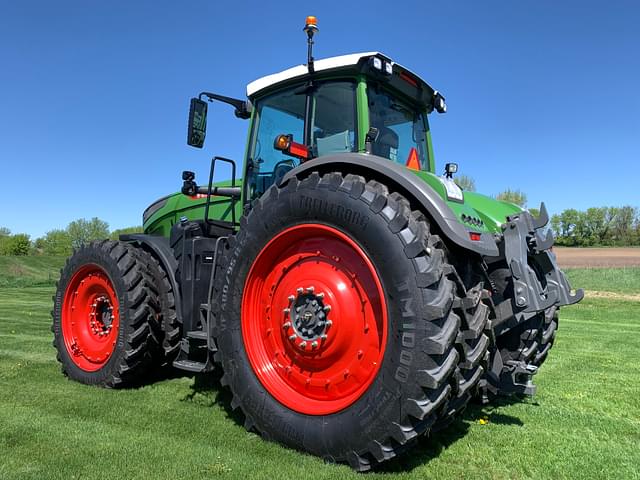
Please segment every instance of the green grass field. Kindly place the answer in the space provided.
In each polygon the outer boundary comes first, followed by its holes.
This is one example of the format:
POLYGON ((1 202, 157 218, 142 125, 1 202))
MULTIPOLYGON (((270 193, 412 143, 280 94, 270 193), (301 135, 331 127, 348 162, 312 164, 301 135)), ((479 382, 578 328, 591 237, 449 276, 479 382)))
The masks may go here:
MULTIPOLYGON (((229 395, 214 379, 186 377, 159 380, 138 390, 107 390, 76 384, 61 375, 51 343, 50 320, 52 285, 62 259, 29 259, 26 263, 0 257, 0 479, 63 479, 292 478, 407 478, 558 479, 595 478, 640 479, 640 303, 625 296, 618 298, 587 298, 575 307, 563 309, 556 347, 536 378, 538 393, 533 399, 491 407, 469 407, 463 419, 435 437, 423 439, 409 454, 389 463, 373 474, 359 475, 343 465, 324 464, 321 460, 265 441, 243 429, 236 413, 229 410, 229 395)), ((569 272, 575 283, 588 289, 632 293, 640 291, 640 269, 576 271, 569 272)))

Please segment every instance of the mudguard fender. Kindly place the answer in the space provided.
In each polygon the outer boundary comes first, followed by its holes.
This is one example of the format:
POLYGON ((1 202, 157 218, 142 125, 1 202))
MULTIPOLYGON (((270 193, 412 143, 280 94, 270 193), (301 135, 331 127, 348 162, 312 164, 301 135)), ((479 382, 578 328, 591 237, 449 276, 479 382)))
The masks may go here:
POLYGON ((391 189, 397 191, 406 197, 409 201, 418 205, 424 209, 424 213, 428 214, 448 240, 465 249, 481 255, 494 257, 500 254, 494 238, 490 233, 482 233, 479 240, 473 242, 470 238, 469 231, 460 223, 451 209, 435 190, 406 168, 387 159, 368 154, 352 153, 329 155, 307 161, 289 171, 282 179, 279 185, 285 184, 293 177, 303 178, 315 171, 322 173, 337 171, 362 175, 366 178, 377 180, 385 184, 391 189))
POLYGON ((176 277, 176 273, 178 265, 170 246, 168 238, 160 236, 144 234, 125 234, 120 236, 121 241, 130 243, 148 250, 154 255, 166 272, 174 294, 175 302, 176 314, 178 321, 182 322, 182 310, 181 308, 182 302, 180 290, 176 277))

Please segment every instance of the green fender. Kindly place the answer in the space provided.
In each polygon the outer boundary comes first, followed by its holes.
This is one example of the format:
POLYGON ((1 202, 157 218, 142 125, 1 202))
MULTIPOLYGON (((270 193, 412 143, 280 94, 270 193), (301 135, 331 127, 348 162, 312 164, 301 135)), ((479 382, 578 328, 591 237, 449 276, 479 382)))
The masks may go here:
POLYGON ((374 179, 379 181, 423 207, 425 213, 429 215, 437 225, 444 236, 452 242, 465 249, 483 256, 498 257, 499 252, 494 234, 490 232, 479 232, 468 228, 460 222, 452 209, 437 191, 422 179, 404 166, 373 155, 357 153, 347 153, 335 155, 328 155, 305 162, 288 172, 283 178, 279 185, 285 185, 292 177, 303 178, 315 170, 322 174, 331 171, 339 171, 362 175, 366 178, 374 179), (478 240, 471 240, 470 232, 479 233, 473 236, 478 240))

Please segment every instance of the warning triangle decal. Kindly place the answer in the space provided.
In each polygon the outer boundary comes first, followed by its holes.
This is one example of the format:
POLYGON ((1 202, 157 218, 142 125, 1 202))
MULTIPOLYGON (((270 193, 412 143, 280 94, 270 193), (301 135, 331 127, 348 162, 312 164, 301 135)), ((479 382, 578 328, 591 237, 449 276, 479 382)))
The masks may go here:
POLYGON ((416 170, 420 170, 420 164, 417 151, 415 147, 412 147, 409 154, 406 164, 406 166, 410 169, 416 170))

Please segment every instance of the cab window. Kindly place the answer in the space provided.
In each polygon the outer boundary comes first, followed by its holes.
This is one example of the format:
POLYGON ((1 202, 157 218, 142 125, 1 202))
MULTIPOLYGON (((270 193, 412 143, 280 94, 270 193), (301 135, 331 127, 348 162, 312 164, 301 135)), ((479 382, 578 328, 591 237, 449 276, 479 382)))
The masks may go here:
POLYGON ((370 126, 378 129, 378 136, 372 147, 372 153, 391 160, 416 170, 427 170, 428 166, 426 143, 426 124, 422 113, 384 91, 369 87, 368 92, 368 98, 370 121, 370 126))
POLYGON ((248 177, 248 199, 254 199, 263 194, 273 183, 277 182, 290 170, 299 164, 300 160, 274 148, 274 139, 281 134, 292 134, 294 142, 303 143, 305 123, 305 102, 308 93, 311 102, 311 116, 308 127, 310 132, 311 150, 313 157, 354 151, 356 147, 356 121, 355 82, 345 81, 335 81, 327 83, 317 83, 312 92, 307 92, 302 85, 279 92, 257 101, 249 160, 252 165, 248 177))
POLYGON ((303 137, 305 102, 305 95, 296 94, 293 89, 266 97, 258 103, 254 123, 254 131, 252 149, 250 159, 253 168, 250 170, 248 198, 257 198, 273 184, 276 176, 283 177, 298 161, 274 148, 274 139, 281 134, 292 134, 294 141, 301 142, 303 137))
POLYGON ((312 136, 312 145, 314 156, 318 157, 326 155, 355 151, 356 145, 355 131, 356 123, 355 83, 345 81, 320 84, 313 95, 312 136))

